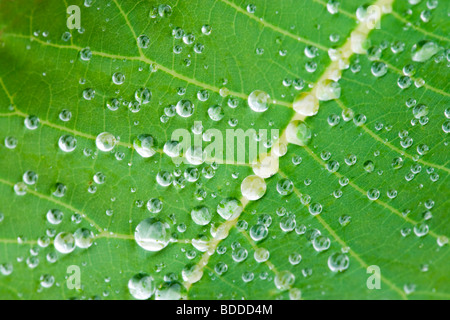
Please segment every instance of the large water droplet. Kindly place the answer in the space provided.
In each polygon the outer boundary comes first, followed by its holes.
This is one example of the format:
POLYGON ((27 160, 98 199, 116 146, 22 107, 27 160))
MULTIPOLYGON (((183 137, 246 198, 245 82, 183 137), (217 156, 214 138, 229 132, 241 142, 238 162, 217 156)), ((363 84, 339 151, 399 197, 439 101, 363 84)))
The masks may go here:
POLYGON ((327 79, 327 80, 322 81, 317 85, 316 90, 316 97, 321 101, 327 101, 334 100, 340 98, 341 94, 341 88, 339 83, 335 81, 327 79))
POLYGON ((254 111, 257 112, 263 112, 267 110, 268 108, 268 103, 270 99, 269 95, 263 91, 259 90, 255 90, 249 95, 248 100, 249 107, 254 111))
POLYGON ((71 152, 75 150, 77 145, 77 141, 76 138, 70 135, 65 135, 60 137, 58 144, 61 150, 65 152, 71 152))
POLYGON ((117 142, 115 136, 110 133, 106 132, 103 132, 98 135, 96 139, 96 145, 99 150, 104 152, 108 152, 112 150, 115 146, 117 142))
POLYGON ((143 157, 144 158, 149 158, 153 156, 156 152, 156 142, 152 135, 145 134, 141 134, 134 140, 133 145, 137 153, 143 157))
POLYGON ((349 260, 348 256, 342 253, 333 253, 328 259, 328 265, 329 269, 333 272, 342 272, 348 269, 349 265, 349 260))
POLYGON ((429 41, 423 40, 425 41, 421 41, 413 46, 412 51, 412 60, 418 62, 424 62, 428 60, 436 54, 440 49, 440 48, 435 42, 429 41))
POLYGON ((277 274, 276 275, 274 279, 275 287, 276 285, 277 289, 282 291, 290 289, 290 287, 294 284, 295 280, 295 275, 288 271, 282 271, 277 274))
POLYGON ((86 249, 92 246, 94 240, 94 236, 93 232, 89 230, 84 228, 79 228, 74 234, 75 242, 77 247, 84 249, 86 249))
POLYGON ((312 94, 308 93, 302 93, 298 99, 294 102, 293 107, 296 112, 301 115, 306 116, 314 116, 312 115, 318 114, 317 113, 319 109, 319 102, 316 96, 312 94))
POLYGON ((266 185, 265 180, 260 177, 255 175, 251 175, 251 176, 246 177, 243 181, 241 185, 241 192, 244 197, 252 201, 257 200, 263 197, 266 191, 267 186, 266 185))
POLYGON ((54 244, 55 249, 59 252, 63 254, 67 254, 70 253, 75 250, 76 246, 75 239, 72 233, 62 232, 55 237, 54 244))
POLYGON ((239 216, 243 210, 243 207, 240 201, 234 198, 225 198, 227 199, 223 199, 218 205, 217 208, 217 212, 223 219, 228 220, 232 220, 239 216))
POLYGON ((129 280, 128 284, 128 288, 131 294, 135 299, 142 300, 146 300, 150 298, 154 293, 156 289, 154 285, 154 282, 152 277, 144 273, 139 273, 134 276, 129 280))
POLYGON ((300 121, 292 121, 288 126, 286 130, 286 134, 287 140, 290 143, 295 144, 300 146, 304 146, 308 145, 311 139, 312 135, 312 133, 310 129, 304 122, 300 121))
POLYGON ((212 218, 212 214, 207 207, 203 206, 202 206, 194 208, 191 212, 191 216, 194 222, 198 225, 205 225, 209 224, 212 218))
POLYGON ((169 243, 169 225, 166 223, 154 218, 149 218, 142 221, 137 227, 135 231, 135 239, 139 246, 148 251, 159 251, 166 247, 169 243))

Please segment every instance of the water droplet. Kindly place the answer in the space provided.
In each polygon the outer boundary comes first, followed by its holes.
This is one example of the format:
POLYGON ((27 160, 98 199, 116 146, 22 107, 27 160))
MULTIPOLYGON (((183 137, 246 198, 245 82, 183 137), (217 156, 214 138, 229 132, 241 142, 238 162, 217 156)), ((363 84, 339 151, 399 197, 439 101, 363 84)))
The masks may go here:
POLYGON ((290 289, 291 287, 295 282, 295 275, 288 271, 282 271, 278 273, 277 273, 275 277, 274 278, 274 282, 277 289, 283 291, 290 289))
POLYGON ((201 206, 193 209, 192 208, 191 214, 192 220, 198 225, 205 225, 209 224, 212 218, 212 214, 207 207, 203 206, 201 206))
POLYGON ((135 239, 138 245, 145 250, 150 251, 159 251, 165 248, 169 243, 169 225, 166 223, 154 218, 149 218, 144 220, 136 227, 135 234, 135 239))
POLYGON ((142 300, 146 300, 150 298, 154 294, 156 289, 154 283, 153 278, 145 273, 140 273, 135 275, 129 280, 128 284, 128 288, 130 293, 135 299, 142 300))
POLYGON ((65 232, 61 232, 55 237, 54 244, 55 249, 59 252, 63 254, 67 254, 70 253, 75 250, 76 246, 75 241, 73 234, 65 232))
POLYGON ((314 216, 320 214, 322 212, 323 208, 321 204, 319 203, 314 203, 309 206, 309 210, 310 214, 314 216))
POLYGON ((333 272, 343 272, 348 269, 349 265, 349 259, 347 255, 340 253, 333 253, 328 259, 328 265, 329 269, 333 272))
POLYGON ((428 234, 429 230, 429 226, 427 224, 423 223, 420 223, 415 226, 414 227, 414 233, 415 233, 417 237, 423 237, 428 234))
POLYGON ((77 247, 82 249, 86 249, 92 246, 94 240, 94 236, 93 232, 89 230, 84 228, 81 228, 76 230, 74 234, 75 242, 77 247))
POLYGON ((255 241, 260 241, 264 239, 268 236, 268 228, 263 224, 256 224, 251 228, 249 233, 251 238, 255 241))
POLYGON ((91 88, 86 88, 88 89, 83 90, 83 97, 84 99, 90 101, 88 100, 92 100, 95 96, 95 90, 91 88))
POLYGON ((212 27, 209 25, 203 25, 201 29, 202 33, 205 35, 210 35, 212 31, 212 27))
POLYGON ((387 74, 388 70, 388 68, 386 64, 382 62, 374 62, 371 67, 371 71, 374 76, 377 77, 381 77, 387 74))
POLYGON ((194 112, 194 104, 189 100, 181 100, 177 103, 176 107, 176 111, 179 116, 186 118, 191 116, 194 112))
POLYGON ((96 139, 96 145, 99 150, 103 152, 108 152, 112 150, 115 146, 117 142, 115 136, 110 133, 106 132, 103 132, 98 135, 96 139))
POLYGON ((56 197, 60 198, 64 197, 65 194, 67 190, 67 188, 64 184, 60 183, 56 183, 53 188, 52 190, 52 194, 56 197))
POLYGON ((140 35, 137 39, 137 43, 139 47, 144 49, 148 48, 148 47, 150 43, 150 38, 145 35, 140 35))
POLYGON ((296 100, 293 105, 294 110, 299 114, 301 115, 308 116, 312 116, 316 114, 318 114, 317 113, 319 109, 319 103, 318 99, 315 95, 308 93, 305 92, 300 95, 296 100))
POLYGON ((224 113, 221 107, 217 105, 215 105, 208 108, 208 114, 211 120, 215 121, 219 121, 223 119, 224 115, 224 113))
POLYGON ((270 252, 267 249, 263 248, 257 248, 254 253, 254 258, 256 262, 261 263, 262 263, 268 260, 270 256, 270 252))
POLYGON ((335 81, 329 79, 319 82, 316 88, 316 97, 321 101, 328 101, 332 100, 339 99, 341 95, 341 88, 339 83, 335 81))
POLYGON ((312 133, 310 128, 304 122, 300 121, 292 121, 288 126, 286 130, 286 135, 288 143, 292 143, 300 146, 304 146, 308 145, 311 140, 312 136, 312 133))
POLYGON ((164 4, 162 4, 158 6, 158 13, 160 17, 170 17, 172 14, 172 9, 170 5, 164 4))
POLYGON ((294 185, 292 181, 288 179, 280 179, 282 180, 278 181, 277 186, 276 185, 277 190, 280 195, 284 196, 288 195, 292 193, 294 188, 294 185))
POLYGON ((314 239, 312 242, 314 249, 318 252, 320 252, 328 250, 331 244, 331 242, 329 238, 324 236, 319 236, 315 238, 314 239))
POLYGON ((24 182, 19 182, 14 185, 14 191, 18 196, 22 196, 26 195, 28 187, 27 186, 24 182))
POLYGON ((255 90, 249 95, 248 100, 248 104, 251 109, 256 112, 264 112, 269 109, 268 108, 268 103, 270 100, 270 96, 266 93, 263 91, 259 90, 255 90))
POLYGON ((117 85, 120 85, 124 83, 125 81, 125 75, 119 72, 117 72, 113 74, 112 79, 113 83, 117 85))
POLYGON ((369 189, 371 190, 367 191, 367 197, 370 199, 368 200, 374 201, 378 200, 380 196, 380 191, 377 189, 369 189))
POLYGON ((436 43, 431 41, 423 40, 416 44, 412 47, 412 60, 418 62, 424 62, 428 60, 436 54, 440 49, 440 48, 436 43))
POLYGON ((14 269, 13 270, 13 265, 10 263, 2 263, 4 264, 0 264, 0 274, 4 275, 2 276, 7 276, 11 275, 14 269))
POLYGON ((40 122, 38 117, 36 116, 31 115, 26 118, 25 117, 24 123, 27 129, 30 130, 35 130, 38 128, 39 122, 40 122))
POLYGON ((151 198, 147 203, 147 208, 149 212, 153 213, 157 213, 161 212, 163 207, 163 203, 160 199, 156 198, 151 198))
POLYGON ((145 134, 141 134, 134 140, 133 145, 134 148, 138 154, 144 158, 149 158, 153 156, 156 152, 156 142, 152 135, 145 134))
POLYGON ((83 49, 80 52, 80 59, 84 61, 89 61, 92 57, 92 52, 89 47, 87 47, 83 49))
POLYGON ((64 215, 60 210, 56 209, 53 209, 48 211, 46 217, 48 222, 54 225, 57 225, 61 223, 63 219, 64 215))
POLYGON ((38 179, 38 175, 33 171, 32 171, 28 170, 30 171, 25 172, 23 176, 23 181, 28 185, 32 185, 36 184, 36 183, 38 179))
POLYGON ((101 172, 97 172, 94 176, 93 179, 95 183, 101 185, 99 184, 104 184, 106 180, 106 176, 102 173, 101 172))
POLYGON ((264 180, 260 177, 255 175, 251 175, 251 176, 246 177, 243 181, 241 185, 241 192, 244 197, 252 201, 257 200, 263 197, 266 191, 266 184, 264 180))
POLYGON ((150 101, 152 97, 152 92, 147 88, 141 88, 135 91, 135 98, 138 103, 142 105, 148 104, 150 101))

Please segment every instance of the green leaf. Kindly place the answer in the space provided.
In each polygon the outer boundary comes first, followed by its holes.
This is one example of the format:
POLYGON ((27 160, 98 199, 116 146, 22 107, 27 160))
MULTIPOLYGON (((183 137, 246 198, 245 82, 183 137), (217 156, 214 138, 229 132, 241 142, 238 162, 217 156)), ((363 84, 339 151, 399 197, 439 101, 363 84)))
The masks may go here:
MULTIPOLYGON (((38 1, 0 1, 0 185, 0 298, 7 299, 148 299, 450 299, 449 244, 450 226, 448 136, 450 121, 448 10, 443 1, 381 0, 362 6, 360 1, 289 0, 245 2, 241 0, 153 1, 110 0, 38 1), (170 158, 177 146, 167 144, 178 131, 200 138, 200 125, 222 135, 225 150, 211 155, 202 163, 184 147, 181 158, 170 158), (266 140, 264 133, 257 154, 248 148, 255 135, 230 147, 227 134, 240 128, 242 133, 270 131, 266 140), (67 9, 71 4, 80 7, 81 29, 69 29, 67 9), (261 145, 273 148, 265 152, 261 145), (77 287, 78 269, 81 282, 77 287)), ((204 135, 203 147, 218 141, 204 135)))

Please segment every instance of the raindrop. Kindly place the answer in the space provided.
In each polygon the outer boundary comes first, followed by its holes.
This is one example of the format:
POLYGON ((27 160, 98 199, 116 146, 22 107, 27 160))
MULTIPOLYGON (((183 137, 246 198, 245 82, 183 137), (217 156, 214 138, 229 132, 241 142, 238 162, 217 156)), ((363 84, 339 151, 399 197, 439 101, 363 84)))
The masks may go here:
POLYGON ((144 220, 136 227, 135 234, 135 239, 138 245, 144 249, 148 251, 159 251, 166 247, 169 243, 169 225, 166 223, 161 221, 154 218, 149 218, 144 220))
POLYGON ((156 142, 152 135, 145 134, 141 134, 134 140, 133 145, 134 148, 138 154, 144 158, 149 158, 153 156, 156 152, 156 142))
POLYGON ((72 233, 62 232, 55 237, 54 244, 55 249, 59 252, 63 254, 67 254, 70 253, 75 250, 76 246, 75 239, 72 233))
POLYGON ((117 142, 115 136, 110 133, 106 132, 103 132, 98 135, 96 139, 96 145, 99 150, 103 152, 108 152, 112 150, 115 146, 117 142))
POLYGON ((153 278, 145 273, 140 273, 135 275, 129 280, 128 284, 128 288, 130 293, 135 299, 142 300, 146 300, 150 298, 154 294, 156 289, 154 283, 153 278))
POLYGON ((270 100, 270 96, 266 93, 263 91, 259 90, 255 90, 249 95, 248 100, 248 104, 251 109, 256 112, 264 112, 269 109, 268 108, 268 103, 270 100))

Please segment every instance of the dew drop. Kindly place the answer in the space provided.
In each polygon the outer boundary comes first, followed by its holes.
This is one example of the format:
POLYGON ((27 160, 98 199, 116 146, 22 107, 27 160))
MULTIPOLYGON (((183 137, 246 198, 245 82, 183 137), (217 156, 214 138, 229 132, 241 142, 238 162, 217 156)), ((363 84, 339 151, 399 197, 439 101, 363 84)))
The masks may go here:
POLYGON ((416 44, 412 47, 412 60, 418 62, 424 62, 428 60, 436 54, 440 49, 440 48, 436 43, 431 41, 423 40, 416 44))
POLYGON ((55 249, 59 252, 63 254, 67 254, 70 253, 75 250, 76 246, 75 239, 73 235, 73 234, 66 232, 61 232, 55 237, 54 244, 55 249))
POLYGON ((299 121, 292 121, 288 126, 286 130, 286 135, 288 143, 292 143, 300 146, 304 146, 308 145, 311 140, 312 136, 312 133, 310 128, 302 121, 297 120, 299 121))
POLYGON ((142 49, 148 48, 149 44, 150 44, 150 40, 148 36, 144 35, 140 35, 137 39, 137 43, 139 47, 140 48, 144 48, 142 49))
POLYGON ((117 72, 113 74, 112 79, 113 83, 117 85, 120 85, 124 83, 125 81, 125 75, 119 72, 117 72))
POLYGON ((149 158, 153 156, 156 152, 156 142, 152 135, 145 134, 141 134, 134 140, 133 145, 134 148, 139 155, 144 158, 149 158))
POLYGON ((108 152, 112 150, 115 146, 117 142, 115 136, 110 133, 106 132, 103 132, 98 135, 96 139, 96 145, 99 150, 103 152, 108 152))
POLYGON ((159 251, 165 248, 169 243, 169 225, 166 223, 154 218, 149 218, 144 220, 136 227, 135 234, 135 239, 138 245, 145 250, 150 251, 159 251))
POLYGON ((194 208, 191 212, 191 216, 193 221, 198 225, 206 225, 210 223, 212 218, 212 214, 208 208, 204 206, 194 208))
POLYGON ((251 109, 256 112, 264 112, 269 109, 268 108, 268 103, 270 99, 269 95, 263 91, 259 90, 255 90, 249 95, 248 100, 248 104, 251 109))
POLYGON ((339 99, 341 95, 341 88, 339 83, 335 81, 327 79, 327 80, 322 81, 317 85, 316 90, 316 96, 318 100, 323 101, 328 101, 332 100, 339 99))
POLYGON ((154 294, 156 289, 155 287, 153 278, 147 274, 143 273, 140 273, 135 275, 129 280, 128 284, 128 288, 130 293, 135 299, 140 300, 146 300, 150 298, 154 294))
POLYGON ((343 272, 348 269, 349 265, 349 259, 347 255, 340 253, 333 253, 328 259, 328 265, 329 269, 333 272, 343 272))
POLYGON ((295 275, 288 271, 282 271, 278 273, 277 273, 275 277, 274 278, 274 282, 277 289, 283 291, 290 289, 291 287, 295 282, 295 275))
POLYGON ((63 151, 68 153, 72 152, 76 149, 77 143, 77 139, 74 137, 70 135, 63 135, 65 136, 61 136, 58 143, 60 149, 63 151))
POLYGON ((255 175, 251 175, 251 176, 246 177, 243 181, 241 185, 241 192, 243 196, 249 200, 254 201, 259 199, 263 197, 266 192, 266 188, 267 188, 265 181, 260 177, 255 175))
POLYGON ((77 247, 82 249, 86 249, 92 246, 94 240, 94 236, 93 232, 89 230, 84 228, 81 228, 76 230, 74 234, 75 242, 75 243, 77 247))

